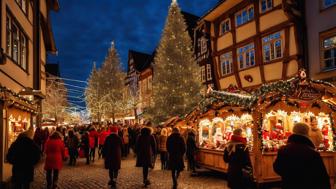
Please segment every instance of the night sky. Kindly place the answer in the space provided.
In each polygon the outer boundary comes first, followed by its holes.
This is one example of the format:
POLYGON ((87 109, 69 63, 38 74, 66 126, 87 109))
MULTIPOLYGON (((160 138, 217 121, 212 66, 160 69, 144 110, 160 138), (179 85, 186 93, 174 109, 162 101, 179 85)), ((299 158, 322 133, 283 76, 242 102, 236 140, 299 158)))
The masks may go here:
MULTIPOLYGON (((60 4, 60 9, 58 13, 52 12, 51 15, 52 25, 57 48, 58 50, 58 56, 48 56, 48 62, 53 63, 59 62, 61 71, 61 77, 82 80, 87 80, 91 70, 94 60, 99 68, 102 63, 113 39, 125 69, 126 71, 128 49, 131 49, 147 53, 151 53, 158 44, 165 21, 171 0, 72 0, 59 0, 60 4)), ((178 3, 182 10, 196 15, 201 16, 214 6, 219 0, 178 0, 178 3)), ((84 86, 83 84, 66 81, 68 84, 84 86)))

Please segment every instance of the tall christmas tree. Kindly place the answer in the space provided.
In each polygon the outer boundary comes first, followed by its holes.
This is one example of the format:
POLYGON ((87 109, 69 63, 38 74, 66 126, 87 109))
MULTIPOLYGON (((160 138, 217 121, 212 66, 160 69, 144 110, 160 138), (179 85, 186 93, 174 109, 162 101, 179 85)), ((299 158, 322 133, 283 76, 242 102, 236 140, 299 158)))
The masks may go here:
POLYGON ((153 96, 153 104, 147 111, 151 119, 153 119, 156 123, 161 122, 172 116, 183 115, 193 109, 198 102, 200 97, 199 93, 201 88, 201 84, 199 67, 196 63, 192 49, 192 42, 188 34, 186 24, 180 9, 176 1, 177 0, 173 0, 169 9, 168 15, 158 49, 154 61, 153 96))

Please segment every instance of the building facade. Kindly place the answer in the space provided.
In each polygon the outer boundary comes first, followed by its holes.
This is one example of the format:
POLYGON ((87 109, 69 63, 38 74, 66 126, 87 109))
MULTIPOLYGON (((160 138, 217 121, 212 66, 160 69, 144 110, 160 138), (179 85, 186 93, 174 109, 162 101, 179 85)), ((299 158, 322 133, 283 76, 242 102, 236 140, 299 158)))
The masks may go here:
POLYGON ((0 127, 0 166, 1 170, 0 175, 1 183, 8 181, 11 175, 11 166, 6 162, 5 157, 8 149, 11 144, 21 132, 39 124, 38 120, 41 114, 41 104, 42 100, 45 95, 46 75, 45 71, 46 57, 47 52, 56 53, 56 49, 51 27, 49 12, 53 10, 56 11, 60 8, 57 0, 0 0, 0 18, 1 22, 0 27, 1 34, 0 39, 1 48, 0 77, 0 113, 2 120, 0 127))
POLYGON ((306 18, 308 50, 307 51, 309 67, 309 73, 311 78, 315 79, 326 80, 332 82, 336 85, 336 0, 305 0, 306 15, 305 13, 306 18))
POLYGON ((241 88, 246 90, 250 90, 264 83, 290 78, 298 73, 299 68, 304 67, 303 45, 302 44, 303 38, 299 36, 299 31, 302 31, 303 24, 302 4, 290 0, 286 1, 278 0, 222 0, 199 20, 198 26, 195 33, 196 51, 196 59, 204 65, 203 71, 206 79, 209 72, 214 74, 215 85, 218 90, 241 88), (199 46, 197 41, 201 41, 199 46))

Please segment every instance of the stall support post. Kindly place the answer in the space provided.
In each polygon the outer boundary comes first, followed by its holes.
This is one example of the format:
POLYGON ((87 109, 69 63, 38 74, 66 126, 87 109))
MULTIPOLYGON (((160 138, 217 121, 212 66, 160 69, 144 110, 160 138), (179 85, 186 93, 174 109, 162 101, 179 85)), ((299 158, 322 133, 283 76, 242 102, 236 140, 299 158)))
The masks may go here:
POLYGON ((254 119, 253 126, 253 147, 254 159, 253 172, 257 183, 259 183, 259 182, 262 177, 261 170, 262 172, 261 158, 262 154, 261 149, 261 140, 259 136, 260 134, 260 129, 262 125, 259 123, 261 123, 262 115, 259 111, 255 110, 252 113, 253 121, 254 119))

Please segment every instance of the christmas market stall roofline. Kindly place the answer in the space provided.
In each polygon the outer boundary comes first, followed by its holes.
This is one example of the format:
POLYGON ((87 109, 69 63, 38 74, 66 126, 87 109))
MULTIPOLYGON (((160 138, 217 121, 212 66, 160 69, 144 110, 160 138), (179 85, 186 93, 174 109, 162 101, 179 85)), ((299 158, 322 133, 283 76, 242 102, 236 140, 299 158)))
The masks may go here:
MULTIPOLYGON (((252 125, 252 143, 251 160, 253 164, 254 177, 257 183, 274 182, 280 180, 280 176, 273 172, 272 165, 277 153, 276 150, 267 148, 264 143, 262 130, 264 125, 273 128, 269 122, 271 120, 266 117, 272 112, 284 112, 288 117, 283 119, 289 121, 291 114, 295 112, 299 114, 311 114, 320 117, 320 112, 329 120, 330 126, 329 134, 334 141, 329 140, 330 148, 320 152, 323 159, 329 175, 331 184, 333 185, 335 176, 335 138, 336 100, 336 87, 328 82, 308 79, 304 77, 299 76, 284 81, 280 81, 263 85, 251 93, 233 93, 221 91, 210 91, 208 94, 192 112, 185 116, 185 122, 192 126, 198 131, 201 121, 206 120, 214 120, 220 118, 225 119, 231 116, 242 116, 246 114, 252 115, 252 122, 248 123, 252 125), (264 123, 265 119, 268 123, 264 123)), ((222 159, 223 152, 214 148, 206 148, 200 147, 197 162, 204 167, 224 172, 227 172, 227 166, 222 159)), ((209 128, 209 134, 214 140, 215 136, 210 133, 216 131, 209 128)), ((302 122, 304 117, 300 117, 302 122)), ((291 124, 286 126, 291 128, 291 124)), ((200 140, 200 136, 197 136, 198 140, 200 140)), ((278 121, 277 117, 274 121, 278 121)))

